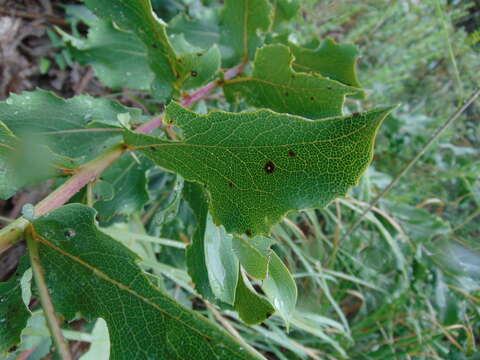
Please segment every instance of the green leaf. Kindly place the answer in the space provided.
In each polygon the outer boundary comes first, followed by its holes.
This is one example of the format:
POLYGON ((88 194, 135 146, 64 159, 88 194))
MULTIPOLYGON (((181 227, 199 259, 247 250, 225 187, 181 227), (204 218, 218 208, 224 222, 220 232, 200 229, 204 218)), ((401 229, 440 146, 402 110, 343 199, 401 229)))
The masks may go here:
POLYGON ((194 357, 201 359, 251 359, 256 357, 245 349, 224 331, 201 316, 183 307, 154 287, 136 264, 139 260, 136 255, 107 235, 99 231, 94 222, 95 210, 79 204, 70 204, 37 219, 34 223, 34 237, 39 243, 39 257, 44 268, 47 285, 51 291, 52 301, 57 312, 69 319, 80 313, 87 318, 103 318, 108 324, 111 345, 110 359, 190 359, 194 357))
POLYGON ((290 42, 288 45, 292 52, 295 58, 293 65, 293 69, 300 72, 311 72, 320 74, 343 83, 348 86, 361 87, 356 74, 356 63, 358 59, 358 51, 355 45, 349 43, 343 44, 338 44, 332 39, 328 38, 320 42, 315 48, 308 48, 299 46, 290 42))
POLYGON ((314 119, 341 115, 345 97, 349 94, 356 94, 358 90, 316 74, 296 73, 292 68, 293 57, 288 48, 281 44, 265 46, 259 49, 256 54, 252 76, 226 81, 224 89, 228 98, 232 99, 237 94, 244 96, 248 104, 261 108, 269 108, 275 111, 292 114, 314 119))
POLYGON ((240 113, 214 111, 204 115, 197 114, 172 102, 167 108, 167 120, 182 129, 185 140, 173 141, 126 131, 124 137, 127 144, 145 154, 165 169, 179 173, 187 180, 201 183, 205 185, 210 197, 210 210, 216 224, 223 224, 229 233, 253 235, 269 233, 271 227, 288 211, 326 206, 332 199, 344 195, 350 187, 354 186, 372 159, 374 140, 379 126, 392 107, 385 107, 358 114, 315 121, 265 110, 240 113))
POLYGON ((297 288, 294 280, 288 269, 283 263, 276 253, 272 252, 269 267, 269 273, 267 279, 263 282, 262 287, 268 298, 276 309, 284 319, 287 322, 294 312, 297 298, 297 288))
POLYGON ((139 164, 134 160, 130 154, 125 154, 107 169, 101 176, 103 181, 111 184, 114 193, 111 199, 99 200, 95 202, 94 206, 101 221, 107 221, 116 215, 123 216, 127 216, 141 209, 149 199, 147 188, 147 180, 146 173, 153 165, 150 160, 142 157, 139 164))
POLYGON ((0 283, 0 355, 7 352, 12 347, 20 343, 20 338, 21 332, 26 325, 30 314, 22 300, 21 283, 22 274, 26 271, 29 265, 28 257, 23 257, 15 273, 8 281, 0 283))
POLYGON ((232 250, 232 236, 227 234, 222 226, 216 226, 213 222, 210 215, 208 213, 206 222, 204 246, 205 254, 204 253, 210 286, 215 297, 225 303, 233 305, 235 300, 235 294, 237 286, 239 263, 237 258, 232 250))
POLYGON ((127 114, 131 122, 141 122, 141 113, 140 109, 127 108, 116 102, 101 98, 95 98, 83 95, 64 100, 47 91, 39 89, 31 92, 25 92, 20 95, 13 94, 5 101, 0 103, 0 118, 15 135, 22 138, 33 137, 35 142, 47 145, 55 153, 62 156, 80 159, 82 163, 92 159, 120 140, 118 115, 127 114))
POLYGON ((114 26, 111 22, 97 18, 89 23, 90 28, 86 39, 75 37, 66 33, 62 30, 58 28, 64 40, 70 42, 73 47, 71 50, 73 57, 83 65, 91 65, 100 81, 110 88, 117 89, 115 88, 149 89, 150 85, 154 78, 154 75, 149 66, 147 55, 148 49, 140 39, 133 33, 122 30, 114 26))
POLYGON ((274 23, 277 24, 281 22, 290 20, 297 15, 300 8, 300 0, 271 0, 274 10, 274 23))
POLYGON ((59 174, 64 170, 66 171, 70 170, 76 166, 76 162, 72 159, 59 156, 51 151, 45 146, 40 145, 33 141, 23 141, 16 137, 0 120, 0 198, 7 199, 14 195, 18 190, 28 185, 41 181, 59 174))
POLYGON ((257 294, 244 274, 240 270, 239 274, 238 283, 235 296, 235 302, 234 307, 242 320, 248 325, 256 325, 263 322, 273 314, 275 310, 274 308, 266 298, 257 294))
POLYGON ((172 84, 177 81, 177 77, 184 73, 181 63, 179 63, 174 49, 171 44, 166 32, 166 25, 153 13, 150 0, 117 0, 113 2, 109 0, 85 0, 85 2, 90 9, 99 16, 115 22, 123 29, 132 31, 145 45, 148 50, 148 58, 152 71, 155 73, 157 81, 166 92, 170 92, 172 88, 172 84))
POLYGON ((267 275, 270 251, 266 249, 262 251, 256 247, 254 241, 259 238, 264 238, 262 237, 257 237, 251 240, 247 240, 241 237, 233 237, 233 250, 247 273, 252 277, 256 279, 265 279, 267 275))
POLYGON ((240 59, 247 60, 253 58, 256 48, 261 45, 261 39, 258 32, 267 32, 272 21, 272 7, 268 0, 225 0, 225 5, 221 14, 220 19, 222 54, 226 66, 232 66, 240 62, 240 59))
POLYGON ((183 34, 186 40, 193 45, 205 49, 209 49, 214 45, 219 43, 220 35, 218 14, 213 11, 209 11, 205 14, 202 14, 202 18, 198 19, 193 19, 182 13, 173 18, 169 23, 167 31, 170 35, 179 35, 183 34))
POLYGON ((172 36, 172 43, 181 59, 184 67, 191 70, 180 77, 181 82, 185 88, 192 88, 199 87, 212 79, 220 68, 221 57, 220 52, 217 46, 213 45, 208 51, 204 51, 200 48, 193 46, 186 41, 184 36, 182 34, 172 36))
POLYGON ((205 260, 205 233, 208 210, 208 199, 204 191, 202 186, 196 183, 185 182, 184 187, 184 197, 189 203, 195 215, 197 224, 191 243, 186 249, 186 257, 188 272, 194 283, 196 291, 202 295, 202 297, 210 301, 214 301, 215 297, 211 288, 208 273, 207 266, 205 260))

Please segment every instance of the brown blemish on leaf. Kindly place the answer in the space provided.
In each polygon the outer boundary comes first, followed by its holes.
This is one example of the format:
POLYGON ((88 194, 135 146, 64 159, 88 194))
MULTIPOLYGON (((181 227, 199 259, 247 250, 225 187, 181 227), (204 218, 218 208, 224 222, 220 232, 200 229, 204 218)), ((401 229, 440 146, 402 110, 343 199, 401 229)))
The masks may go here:
POLYGON ((288 155, 291 159, 292 158, 296 157, 296 152, 292 150, 290 150, 288 151, 288 155))
POLYGON ((273 173, 275 170, 275 165, 272 161, 268 161, 264 166, 264 170, 269 174, 273 173))
POLYGON ((360 113, 356 112, 352 114, 353 117, 357 117, 360 116, 360 113))

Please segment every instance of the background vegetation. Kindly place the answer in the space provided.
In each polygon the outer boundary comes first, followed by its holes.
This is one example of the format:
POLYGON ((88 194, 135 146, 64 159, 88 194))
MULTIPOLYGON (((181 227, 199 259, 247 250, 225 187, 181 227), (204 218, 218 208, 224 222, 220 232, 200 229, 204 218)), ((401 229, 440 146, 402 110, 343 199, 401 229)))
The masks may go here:
MULTIPOLYGON (((401 103, 400 107, 386 121, 380 132, 373 164, 349 197, 335 201, 326 209, 292 214, 274 228, 275 248, 296 278, 299 296, 296 314, 288 329, 278 315, 255 327, 245 327, 232 312, 218 310, 196 297, 189 282, 182 246, 192 233, 191 213, 180 198, 168 195, 177 184, 173 176, 156 170, 149 173, 150 202, 143 212, 135 213, 123 227, 113 225, 109 230, 121 241, 143 257, 145 268, 163 288, 184 305, 194 309, 219 322, 230 331, 243 338, 270 359, 480 359, 480 176, 480 105, 474 103, 437 143, 355 229, 350 229, 368 204, 425 144, 430 136, 480 84, 480 2, 463 0, 417 0, 313 1, 303 1, 298 17, 290 29, 291 39, 300 43, 327 37, 355 43, 361 51, 358 75, 362 84, 370 93, 366 101, 350 101, 347 105, 352 113, 370 105, 401 103), (150 246, 151 236, 159 236, 177 241, 180 246, 150 246)), ((55 90, 65 95, 81 92, 108 96, 152 111, 155 100, 144 96, 142 91, 122 90, 114 93, 100 85, 90 70, 79 65, 75 54, 51 25, 56 22, 66 32, 81 19, 71 10, 65 24, 59 16, 63 11, 57 2, 50 13, 40 4, 41 31, 20 41, 15 51, 31 65, 21 84, 2 83, 2 94, 38 86, 55 90), (46 48, 34 46, 36 41, 46 48), (25 56, 27 46, 32 53, 25 56)), ((80 320, 64 332, 82 359, 101 359, 104 330, 102 323, 80 320)), ((39 359, 48 356, 50 341, 41 312, 33 314, 16 356, 20 359, 39 359)), ((187 6, 193 17, 202 7, 198 1, 180 0, 154 1, 159 16, 168 21, 187 6)), ((4 215, 15 217, 12 211, 42 190, 34 187, 32 193, 3 204, 4 215)), ((6 278, 22 249, 10 252, 2 275, 6 278)), ((211 99, 218 106, 226 106, 221 99, 211 99)), ((79 25, 80 35, 85 32, 85 25, 79 25)), ((207 1, 203 4, 213 6, 217 1, 207 1)), ((25 20, 25 30, 33 20, 25 20)), ((196 106, 201 112, 203 103, 196 106)), ((112 225, 113 220, 102 225, 112 225)))

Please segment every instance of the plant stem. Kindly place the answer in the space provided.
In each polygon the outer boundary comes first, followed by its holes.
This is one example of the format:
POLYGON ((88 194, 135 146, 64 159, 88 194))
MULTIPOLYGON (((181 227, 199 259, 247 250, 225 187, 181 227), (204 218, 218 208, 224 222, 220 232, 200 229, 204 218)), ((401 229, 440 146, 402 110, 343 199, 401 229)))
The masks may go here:
MULTIPOLYGON (((44 199, 35 207, 35 216, 41 216, 63 205, 74 195, 81 189, 95 179, 128 149, 121 143, 112 147, 112 148, 78 169, 73 176, 44 199)), ((0 255, 12 245, 20 239, 25 229, 29 223, 25 218, 20 217, 4 228, 0 230, 0 255)), ((185 98, 181 104, 186 107, 190 107, 196 102, 204 98, 213 90, 222 83, 216 80, 206 85, 185 98)), ((162 126, 163 115, 160 115, 136 129, 136 132, 147 134, 162 126)), ((243 63, 226 71, 223 78, 229 80, 242 72, 247 64, 243 63)), ((176 135, 172 132, 171 136, 174 140, 176 135)), ((171 129, 167 126, 167 132, 171 129)))
POLYGON ((350 236, 363 219, 365 215, 371 211, 378 203, 382 197, 386 195, 411 168, 429 149, 433 144, 453 122, 455 122, 461 115, 480 95, 480 89, 476 89, 463 106, 458 109, 444 124, 437 128, 428 141, 415 157, 410 160, 406 165, 387 186, 384 190, 379 193, 371 202, 367 208, 363 211, 352 226, 348 230, 342 238, 342 240, 350 236))
MULTIPOLYGON (((195 103, 203 99, 208 95, 216 88, 222 84, 216 80, 209 83, 193 93, 191 95, 187 95, 181 103, 182 106, 187 107, 191 107, 195 103)), ((153 118, 152 120, 144 124, 137 129, 136 132, 141 133, 149 133, 163 125, 163 114, 153 118)), ((226 71, 224 75, 224 79, 227 80, 232 78, 240 74, 244 69, 246 65, 244 62, 226 71)))
POLYGON ((44 276, 44 270, 40 262, 40 260, 37 241, 34 239, 32 226, 31 225, 26 229, 27 244, 35 282, 37 286, 41 304, 44 312, 49 330, 55 344, 58 353, 63 360, 71 360, 73 359, 71 355, 67 344, 62 334, 55 312, 44 276))

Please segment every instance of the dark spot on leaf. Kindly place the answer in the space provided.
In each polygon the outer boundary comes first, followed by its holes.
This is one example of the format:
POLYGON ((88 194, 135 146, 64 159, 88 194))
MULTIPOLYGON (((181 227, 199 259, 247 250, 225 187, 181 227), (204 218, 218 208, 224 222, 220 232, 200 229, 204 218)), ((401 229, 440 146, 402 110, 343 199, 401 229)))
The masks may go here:
POLYGON ((205 338, 207 342, 211 343, 213 340, 210 338, 207 337, 205 338))
POLYGON ((191 76, 193 77, 195 77, 199 74, 195 71, 191 71, 191 76))
POLYGON ((203 55, 203 53, 197 53, 197 57, 198 55, 199 57, 203 55))
POLYGON ((327 86, 327 89, 330 90, 333 88, 331 86, 327 86))
POLYGON ((100 217, 101 216, 97 215, 95 216, 95 220, 99 222, 100 221, 100 217))
POLYGON ((273 173, 275 170, 275 165, 272 161, 268 161, 264 166, 264 170, 269 174, 273 173))
POLYGON ((66 229, 64 233, 65 237, 67 238, 71 238, 75 237, 76 234, 74 230, 72 229, 66 229))
POLYGON ((231 182, 229 182, 228 185, 231 189, 232 188, 234 187, 234 184, 231 182))
POLYGON ((177 59, 178 62, 182 64, 183 63, 182 59, 178 58, 180 59, 177 59))
POLYGON ((287 92, 284 93, 285 96, 289 96, 289 93, 287 92))
POLYGON ((314 101, 314 97, 313 96, 309 98, 311 99, 309 100, 314 101))
POLYGON ((290 150, 288 151, 288 155, 291 159, 292 158, 296 157, 296 152, 292 150, 290 150))
POLYGON ((152 42, 152 46, 151 44, 152 48, 157 49, 158 48, 157 44, 153 43, 152 42))
POLYGON ((352 114, 353 117, 357 117, 360 116, 360 113, 356 112, 352 114))
POLYGON ((246 231, 245 229, 245 234, 249 237, 251 237, 253 235, 252 231, 247 229, 246 231))
POLYGON ((153 151, 156 151, 156 148, 154 146, 150 146, 149 149, 153 151))

